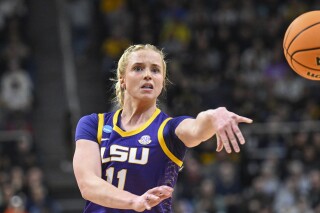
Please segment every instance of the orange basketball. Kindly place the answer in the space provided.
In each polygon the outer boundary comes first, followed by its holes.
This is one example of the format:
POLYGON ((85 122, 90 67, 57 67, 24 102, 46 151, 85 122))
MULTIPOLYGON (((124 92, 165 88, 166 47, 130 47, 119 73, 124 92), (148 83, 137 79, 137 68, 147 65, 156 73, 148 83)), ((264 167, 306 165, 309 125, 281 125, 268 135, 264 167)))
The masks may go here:
POLYGON ((320 80, 320 10, 307 12, 299 16, 291 23, 287 29, 285 34, 283 43, 284 53, 287 61, 293 70, 300 75, 305 78, 313 80, 320 80))

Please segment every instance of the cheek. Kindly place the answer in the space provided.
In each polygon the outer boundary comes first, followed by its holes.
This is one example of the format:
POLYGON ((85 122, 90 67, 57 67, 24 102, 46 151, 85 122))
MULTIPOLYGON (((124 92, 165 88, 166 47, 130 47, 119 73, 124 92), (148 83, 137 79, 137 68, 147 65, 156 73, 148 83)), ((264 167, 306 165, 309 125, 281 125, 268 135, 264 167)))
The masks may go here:
POLYGON ((129 86, 130 87, 138 84, 139 81, 136 77, 132 76, 128 76, 126 79, 126 86, 128 87, 129 86))
POLYGON ((157 84, 159 89, 162 89, 164 86, 164 80, 162 76, 161 78, 157 79, 157 84))

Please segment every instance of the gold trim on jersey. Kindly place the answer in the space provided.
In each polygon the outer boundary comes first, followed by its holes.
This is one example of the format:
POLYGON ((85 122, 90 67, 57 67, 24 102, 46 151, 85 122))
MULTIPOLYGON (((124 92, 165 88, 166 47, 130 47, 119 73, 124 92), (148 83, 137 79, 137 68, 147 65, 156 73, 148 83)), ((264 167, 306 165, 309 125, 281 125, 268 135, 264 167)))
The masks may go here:
POLYGON ((98 124, 97 137, 98 143, 101 144, 102 133, 103 129, 104 121, 104 115, 103 113, 99 113, 98 116, 98 124))
POLYGON ((163 136, 164 128, 167 123, 172 118, 168 118, 162 122, 158 131, 158 139, 161 147, 164 152, 169 158, 170 159, 180 167, 182 167, 183 163, 183 162, 174 155, 168 148, 165 141, 163 136))
POLYGON ((130 131, 124 131, 120 128, 117 126, 119 114, 121 110, 122 109, 117 110, 114 115, 113 118, 113 129, 119 134, 123 137, 131 136, 139 133, 146 129, 154 120, 159 114, 161 112, 160 109, 156 108, 155 112, 153 114, 149 119, 148 121, 138 128, 134 130, 130 131))

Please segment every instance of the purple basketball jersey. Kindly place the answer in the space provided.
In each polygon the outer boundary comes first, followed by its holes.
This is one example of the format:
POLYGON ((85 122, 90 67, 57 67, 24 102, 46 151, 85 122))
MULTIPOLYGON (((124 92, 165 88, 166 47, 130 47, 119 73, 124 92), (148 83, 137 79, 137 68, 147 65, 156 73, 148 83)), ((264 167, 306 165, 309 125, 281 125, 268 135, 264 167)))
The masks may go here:
MULTIPOLYGON (((175 129, 180 122, 189 117, 185 116, 170 118, 169 116, 157 109, 149 120, 143 125, 137 129, 132 131, 124 131, 118 126, 121 110, 114 112, 85 116, 79 121, 76 132, 76 140, 82 139, 86 139, 98 142, 100 146, 102 165, 102 178, 117 187, 137 195, 141 195, 151 188, 162 185, 174 186, 177 180, 179 170, 182 166, 185 153, 187 149, 175 134, 175 129)), ((87 201, 84 212, 115 213, 126 212, 124 213, 135 212, 131 210, 120 210, 103 207, 94 203, 87 201)), ((167 199, 150 210, 144 212, 161 213, 172 213, 171 206, 172 199, 167 199)))

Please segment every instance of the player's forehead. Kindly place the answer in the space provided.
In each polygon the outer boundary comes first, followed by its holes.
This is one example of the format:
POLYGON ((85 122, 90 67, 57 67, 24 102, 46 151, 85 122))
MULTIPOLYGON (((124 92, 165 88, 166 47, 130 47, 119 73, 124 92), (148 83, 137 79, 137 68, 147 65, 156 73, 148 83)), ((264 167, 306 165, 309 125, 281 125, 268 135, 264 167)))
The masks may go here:
POLYGON ((128 64, 129 66, 135 64, 146 64, 155 65, 160 67, 163 68, 163 59, 161 55, 157 52, 151 49, 140 49, 142 50, 138 50, 131 53, 128 59, 128 64))

